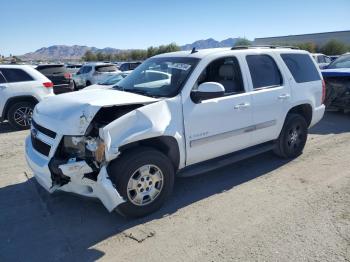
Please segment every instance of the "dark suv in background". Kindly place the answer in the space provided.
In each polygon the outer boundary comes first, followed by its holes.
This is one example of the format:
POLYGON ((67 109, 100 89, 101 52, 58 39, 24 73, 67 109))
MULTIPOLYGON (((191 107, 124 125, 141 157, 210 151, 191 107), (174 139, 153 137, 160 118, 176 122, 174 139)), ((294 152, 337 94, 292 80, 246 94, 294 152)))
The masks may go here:
POLYGON ((36 69, 52 81, 54 86, 53 86, 55 94, 59 94, 73 91, 74 90, 74 86, 72 78, 72 75, 63 64, 50 64, 48 65, 40 65, 36 67, 36 69))
POLYGON ((128 71, 133 70, 142 63, 140 62, 125 62, 123 63, 119 66, 119 70, 122 71, 128 71))

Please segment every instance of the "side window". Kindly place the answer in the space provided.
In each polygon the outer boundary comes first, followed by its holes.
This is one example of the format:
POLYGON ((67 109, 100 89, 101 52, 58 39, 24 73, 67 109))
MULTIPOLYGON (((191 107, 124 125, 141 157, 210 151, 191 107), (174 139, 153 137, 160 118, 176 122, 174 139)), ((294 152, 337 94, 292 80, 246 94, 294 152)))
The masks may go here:
POLYGON ((88 73, 91 72, 92 68, 91 66, 86 66, 84 72, 84 73, 88 73))
POLYGON ((283 84, 283 80, 280 71, 275 62, 273 58, 268 55, 246 55, 246 59, 249 69, 254 89, 275 87, 283 84))
POLYGON ((325 56, 325 62, 327 63, 331 63, 331 59, 327 56, 325 56))
POLYGON ((295 54, 289 53, 291 54, 281 54, 281 56, 283 60, 287 66, 293 77, 297 83, 300 83, 313 81, 317 81, 321 79, 317 69, 314 63, 311 59, 311 57, 307 54, 301 54, 293 53, 295 54))
POLYGON ((0 70, 0 84, 5 83, 7 82, 3 75, 2 74, 0 70))
POLYGON ((203 71, 199 77, 195 86, 194 89, 198 88, 199 85, 205 82, 217 82, 223 85, 225 89, 225 95, 229 95, 241 93, 245 92, 240 67, 238 61, 236 57, 227 57, 225 58, 221 58, 214 61, 209 64, 203 71))
POLYGON ((9 83, 15 82, 19 82, 30 81, 34 80, 29 74, 24 71, 20 69, 10 68, 2 68, 1 71, 3 75, 9 83))
POLYGON ((82 67, 78 70, 77 74, 83 74, 85 69, 84 65, 83 67, 82 67))
POLYGON ((321 55, 319 56, 318 57, 318 63, 326 63, 325 58, 325 56, 321 55))

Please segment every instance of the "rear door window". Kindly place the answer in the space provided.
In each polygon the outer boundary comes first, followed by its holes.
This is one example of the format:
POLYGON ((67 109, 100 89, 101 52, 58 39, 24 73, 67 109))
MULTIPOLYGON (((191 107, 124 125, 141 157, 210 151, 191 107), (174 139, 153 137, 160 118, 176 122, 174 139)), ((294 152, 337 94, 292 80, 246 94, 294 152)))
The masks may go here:
POLYGON ((2 68, 1 71, 3 75, 9 83, 19 82, 30 81, 34 80, 30 75, 23 70, 22 69, 8 68, 2 68))
POLYGON ((290 53, 292 54, 281 54, 281 56, 283 60, 287 66, 293 77, 297 83, 301 83, 321 80, 320 76, 316 67, 310 56, 307 54, 294 54, 290 53))
POLYGON ((267 88, 279 86, 283 85, 283 80, 280 71, 275 62, 273 58, 268 55, 247 55, 246 59, 249 69, 254 89, 267 88))

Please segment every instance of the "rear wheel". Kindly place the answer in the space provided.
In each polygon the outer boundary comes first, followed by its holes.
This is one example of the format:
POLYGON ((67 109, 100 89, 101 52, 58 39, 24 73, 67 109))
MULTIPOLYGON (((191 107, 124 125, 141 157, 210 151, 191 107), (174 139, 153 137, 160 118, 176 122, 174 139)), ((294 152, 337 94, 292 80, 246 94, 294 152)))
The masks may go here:
POLYGON ((91 82, 90 81, 86 81, 86 85, 84 86, 90 86, 91 84, 91 82))
POLYGON ((276 146, 274 152, 279 156, 285 158, 293 158, 299 156, 302 152, 306 143, 308 133, 308 129, 307 124, 304 117, 298 114, 288 114, 282 130, 279 137, 276 141, 276 146))
POLYGON ((20 130, 28 129, 30 128, 32 115, 35 104, 30 102, 19 102, 14 104, 9 108, 9 109, 7 118, 13 128, 20 130))
POLYGON ((118 159, 111 163, 108 169, 109 176, 114 183, 118 191, 124 198, 127 201, 119 206, 117 210, 127 217, 139 217, 147 215, 159 209, 170 194, 171 194, 174 182, 174 169, 170 160, 165 155, 158 151, 151 148, 136 148, 138 149, 126 152, 118 159))

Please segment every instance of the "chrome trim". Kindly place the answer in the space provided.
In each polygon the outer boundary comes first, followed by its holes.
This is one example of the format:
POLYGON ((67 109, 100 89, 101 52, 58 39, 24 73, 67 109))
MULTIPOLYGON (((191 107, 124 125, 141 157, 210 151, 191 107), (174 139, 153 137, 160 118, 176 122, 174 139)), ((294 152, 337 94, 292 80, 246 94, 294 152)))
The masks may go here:
POLYGON ((228 138, 234 136, 262 129, 276 125, 277 121, 275 120, 271 120, 265 122, 250 126, 230 131, 224 132, 219 134, 208 136, 206 137, 193 140, 190 141, 190 147, 193 147, 201 145, 219 140, 228 138))

